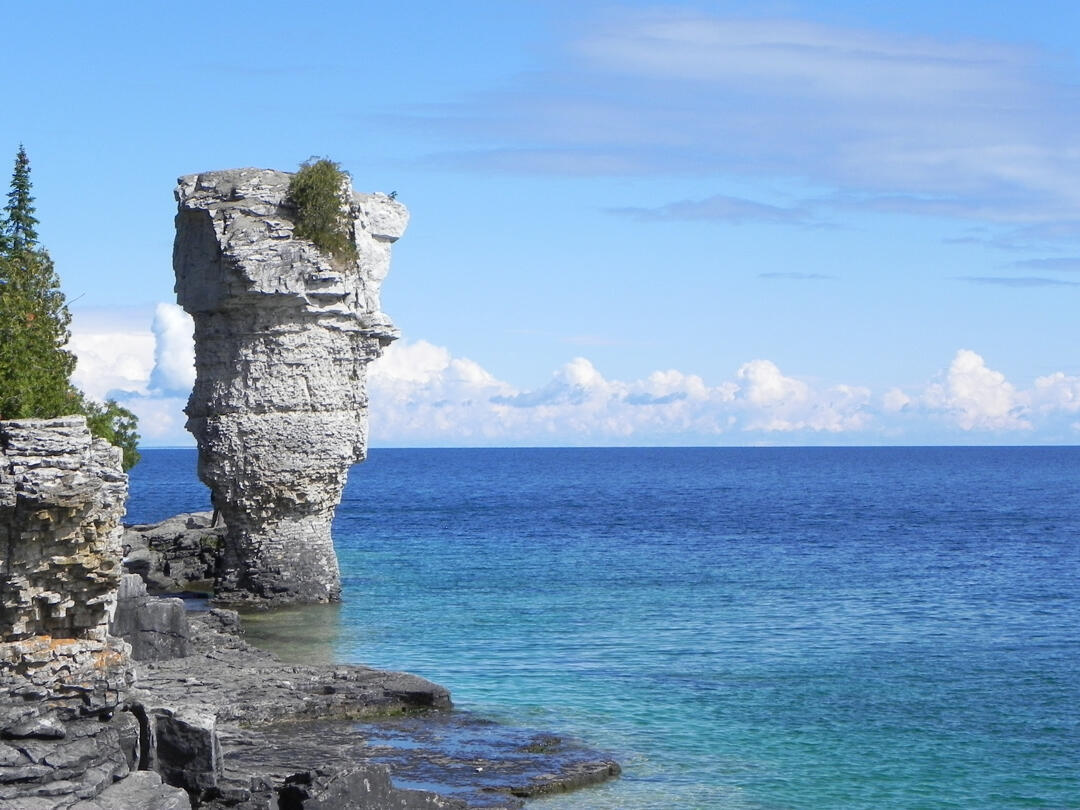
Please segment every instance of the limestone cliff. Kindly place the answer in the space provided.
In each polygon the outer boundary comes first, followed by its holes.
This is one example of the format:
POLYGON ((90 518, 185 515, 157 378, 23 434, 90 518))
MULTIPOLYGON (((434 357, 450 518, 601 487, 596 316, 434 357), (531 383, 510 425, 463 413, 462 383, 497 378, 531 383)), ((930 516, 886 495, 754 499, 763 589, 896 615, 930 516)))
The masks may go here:
POLYGON ((83 416, 59 419, 0 422, 0 549, 4 553, 0 573, 0 622, 5 642, 43 636, 106 641, 109 617, 120 579, 121 523, 127 495, 127 478, 121 469, 119 449, 91 436, 83 416))
POLYGON ((359 259, 345 266, 320 252, 311 242, 294 237, 293 213, 287 199, 290 174, 268 170, 236 169, 181 177, 176 192, 178 207, 174 260, 178 301, 194 318, 197 379, 187 407, 188 425, 199 445, 199 476, 210 488, 228 527, 218 562, 215 588, 218 599, 314 602, 338 599, 341 581, 329 529, 350 467, 366 455, 366 367, 398 333, 379 307, 379 288, 389 268, 390 245, 403 233, 408 219, 406 208, 384 194, 358 194, 342 188, 342 204, 349 216, 359 259))
POLYGON ((120 576, 120 523, 127 494, 127 476, 121 471, 120 450, 91 437, 82 416, 61 419, 0 422, 0 619, 0 807, 53 807, 98 795, 135 764, 138 725, 133 715, 120 712, 132 679, 128 644, 107 634, 120 576))

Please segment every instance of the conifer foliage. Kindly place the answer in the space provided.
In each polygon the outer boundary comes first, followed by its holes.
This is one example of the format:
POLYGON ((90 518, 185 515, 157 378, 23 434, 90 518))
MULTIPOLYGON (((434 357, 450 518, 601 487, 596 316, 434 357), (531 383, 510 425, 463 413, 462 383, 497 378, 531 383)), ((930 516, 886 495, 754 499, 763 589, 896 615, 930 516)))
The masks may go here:
POLYGON ((77 359, 67 348, 71 318, 55 267, 47 252, 39 245, 30 179, 30 165, 24 148, 20 146, 16 158, 10 189, 0 222, 0 419, 47 418, 73 414, 85 414, 92 433, 123 448, 125 469, 138 460, 135 416, 112 400, 102 404, 89 400, 70 383, 77 359))
POLYGON ((21 144, 17 153, 7 204, 5 206, 4 245, 6 249, 15 252, 33 249, 37 242, 38 237, 35 227, 39 221, 34 217, 33 198, 30 193, 31 189, 29 161, 24 148, 21 144))

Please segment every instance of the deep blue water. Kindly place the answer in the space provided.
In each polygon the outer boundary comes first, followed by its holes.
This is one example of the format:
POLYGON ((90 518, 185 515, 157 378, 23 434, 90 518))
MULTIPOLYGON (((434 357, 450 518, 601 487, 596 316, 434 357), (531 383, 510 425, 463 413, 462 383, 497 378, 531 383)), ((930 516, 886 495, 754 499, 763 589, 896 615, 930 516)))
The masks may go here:
MULTIPOLYGON (((666 448, 638 449, 373 450, 367 463, 354 468, 334 529, 346 587, 333 642, 338 659, 417 672, 449 687, 458 705, 493 717, 573 734, 618 756, 625 776, 607 786, 534 803, 541 808, 1080 808, 1080 448, 666 448)), ((194 479, 195 451, 148 450, 133 473, 129 523, 209 506, 205 491, 194 479)))

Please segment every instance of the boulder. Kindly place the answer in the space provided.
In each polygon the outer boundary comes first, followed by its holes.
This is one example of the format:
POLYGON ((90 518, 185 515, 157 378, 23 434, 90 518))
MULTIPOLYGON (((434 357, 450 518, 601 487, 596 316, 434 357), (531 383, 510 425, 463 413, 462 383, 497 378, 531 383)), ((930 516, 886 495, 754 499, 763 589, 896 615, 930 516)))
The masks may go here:
POLYGON ((160 598, 149 596, 143 579, 135 574, 124 574, 121 580, 115 612, 110 627, 111 634, 122 638, 131 645, 131 656, 136 661, 162 660, 187 656, 191 650, 189 625, 183 600, 176 598, 160 598))

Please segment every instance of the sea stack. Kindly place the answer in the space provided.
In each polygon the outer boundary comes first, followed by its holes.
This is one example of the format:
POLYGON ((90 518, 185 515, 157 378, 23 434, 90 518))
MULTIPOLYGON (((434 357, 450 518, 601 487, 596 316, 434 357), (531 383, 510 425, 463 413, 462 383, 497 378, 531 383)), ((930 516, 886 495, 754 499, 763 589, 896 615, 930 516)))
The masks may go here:
POLYGON ((220 601, 325 602, 340 598, 340 575, 329 529, 350 467, 365 457, 367 433, 366 368, 399 333, 379 307, 379 288, 389 269, 391 244, 401 236, 409 220, 406 208, 388 195, 354 193, 345 177, 339 197, 357 257, 341 261, 294 234, 296 213, 289 199, 290 173, 246 168, 205 173, 180 177, 176 191, 178 210, 173 258, 178 302, 193 317, 197 378, 187 406, 187 428, 198 440, 200 477, 208 486, 227 527, 217 566, 214 595, 220 601))

